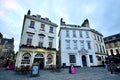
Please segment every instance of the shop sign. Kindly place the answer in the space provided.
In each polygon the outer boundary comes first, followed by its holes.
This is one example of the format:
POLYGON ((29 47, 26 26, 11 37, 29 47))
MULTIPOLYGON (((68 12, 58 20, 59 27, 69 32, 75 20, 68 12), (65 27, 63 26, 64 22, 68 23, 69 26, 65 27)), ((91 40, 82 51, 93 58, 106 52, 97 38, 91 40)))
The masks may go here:
POLYGON ((39 76, 39 65, 35 64, 33 66, 32 64, 31 76, 39 76))

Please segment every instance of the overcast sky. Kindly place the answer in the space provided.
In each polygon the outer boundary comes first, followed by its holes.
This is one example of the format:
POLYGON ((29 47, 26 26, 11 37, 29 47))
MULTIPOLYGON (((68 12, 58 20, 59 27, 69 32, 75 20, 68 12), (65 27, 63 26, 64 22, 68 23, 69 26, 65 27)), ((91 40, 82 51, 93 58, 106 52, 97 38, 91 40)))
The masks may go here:
POLYGON ((3 35, 3 36, 7 38, 11 38, 14 37, 15 41, 15 51, 19 50, 18 49, 19 44, 20 40, 20 36, 22 27, 24 14, 27 14, 27 12, 30 8, 31 12, 31 14, 39 14, 43 17, 47 17, 53 22, 59 25, 60 21, 60 18, 63 18, 66 23, 71 24, 81 25, 83 21, 87 18, 89 20, 91 28, 96 30, 103 34, 104 37, 115 34, 120 33, 120 27, 119 23, 120 17, 120 0, 0 0, 0 31, 3 35))

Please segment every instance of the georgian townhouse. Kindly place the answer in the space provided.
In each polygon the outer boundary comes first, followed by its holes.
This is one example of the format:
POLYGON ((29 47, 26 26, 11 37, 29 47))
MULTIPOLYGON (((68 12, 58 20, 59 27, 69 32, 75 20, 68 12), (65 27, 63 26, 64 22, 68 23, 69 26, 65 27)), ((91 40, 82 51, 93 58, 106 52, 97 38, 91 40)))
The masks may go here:
POLYGON ((38 63, 41 69, 46 68, 47 68, 51 65, 55 65, 56 66, 56 38, 57 34, 56 36, 56 30, 58 26, 58 25, 50 21, 49 18, 43 18, 39 15, 31 15, 31 11, 29 10, 27 14, 28 15, 24 15, 23 25, 21 34, 21 38, 19 47, 19 51, 17 56, 16 65, 15 63, 16 68, 19 68, 24 65, 25 66, 32 66, 32 64, 37 63, 38 63))
POLYGON ((98 66, 102 64, 102 60, 104 60, 106 54, 105 53, 105 49, 104 45, 103 36, 102 34, 95 30, 90 28, 88 19, 84 20, 84 21, 80 27, 80 25, 66 24, 61 17, 60 25, 59 38, 59 49, 61 61, 60 60, 61 66, 69 66, 71 65, 83 67, 86 66, 98 66))

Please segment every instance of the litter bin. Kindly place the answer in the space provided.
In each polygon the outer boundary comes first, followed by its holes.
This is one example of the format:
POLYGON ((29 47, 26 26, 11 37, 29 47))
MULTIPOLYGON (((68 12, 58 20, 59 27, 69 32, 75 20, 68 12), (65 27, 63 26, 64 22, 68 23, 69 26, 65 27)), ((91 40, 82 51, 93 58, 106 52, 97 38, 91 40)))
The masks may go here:
POLYGON ((63 63, 63 68, 67 67, 66 66, 66 63, 63 63))

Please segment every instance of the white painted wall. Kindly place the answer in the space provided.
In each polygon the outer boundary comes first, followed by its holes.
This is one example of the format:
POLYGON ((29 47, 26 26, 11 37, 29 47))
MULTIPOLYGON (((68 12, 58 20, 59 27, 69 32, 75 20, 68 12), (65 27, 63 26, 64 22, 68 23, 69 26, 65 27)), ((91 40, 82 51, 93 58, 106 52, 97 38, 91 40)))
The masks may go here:
POLYGON ((75 54, 76 58, 76 66, 83 66, 82 63, 82 59, 80 53, 77 52, 80 50, 81 50, 80 41, 83 40, 84 42, 84 48, 89 51, 88 52, 86 56, 87 64, 89 66, 98 64, 96 63, 96 59, 97 61, 95 54, 94 44, 92 36, 92 31, 91 33, 90 28, 83 27, 79 28, 75 28, 68 26, 60 26, 62 27, 66 27, 66 29, 61 29, 60 33, 61 47, 61 66, 62 64, 62 63, 66 63, 66 66, 70 66, 69 58, 69 54, 75 54), (73 40, 77 40, 77 48, 79 49, 74 50, 73 47, 73 40), (70 40, 70 48, 72 49, 66 49, 66 40, 70 40), (91 49, 92 50, 88 50, 87 42, 88 41, 92 42, 91 43, 91 49), (89 55, 93 55, 93 63, 90 63, 89 55), (83 38, 80 38, 79 31, 80 30, 82 30, 83 38), (66 30, 69 30, 69 33, 70 37, 66 37, 66 30), (76 32, 76 36, 78 36, 74 38, 73 35, 73 30, 77 31, 76 32), (87 29, 89 36, 89 38, 86 38, 86 32, 85 32, 87 29))
POLYGON ((28 33, 25 32, 30 32, 35 33, 33 36, 32 45, 34 46, 38 46, 39 39, 39 35, 37 34, 44 34, 45 35, 44 40, 43 46, 45 47, 49 47, 48 46, 49 39, 48 36, 53 37, 54 37, 53 42, 53 48, 57 48, 56 43, 56 34, 57 36, 56 31, 57 27, 54 27, 53 25, 53 32, 55 33, 49 33, 49 30, 51 25, 47 24, 45 24, 45 31, 40 31, 41 22, 40 22, 33 20, 31 21, 35 21, 35 27, 34 25, 35 28, 34 29, 30 28, 29 29, 31 19, 27 18, 25 21, 24 29, 22 37, 20 44, 20 45, 25 44, 26 44, 28 33))

